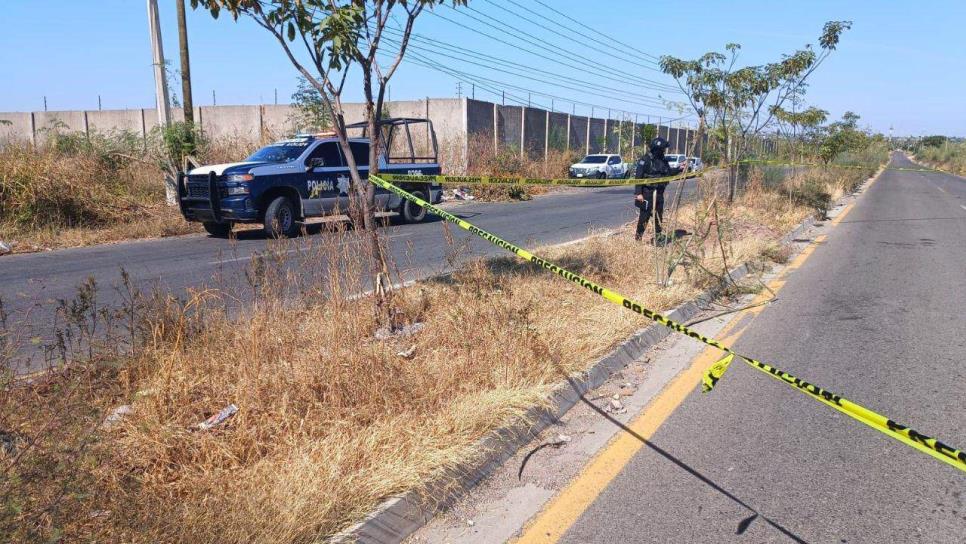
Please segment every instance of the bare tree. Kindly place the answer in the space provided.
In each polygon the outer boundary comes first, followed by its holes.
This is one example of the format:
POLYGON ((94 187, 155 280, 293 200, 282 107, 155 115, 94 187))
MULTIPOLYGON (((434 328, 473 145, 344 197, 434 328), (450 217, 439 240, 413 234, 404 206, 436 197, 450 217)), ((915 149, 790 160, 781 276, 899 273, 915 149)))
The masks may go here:
MULTIPOLYGON (((382 271, 376 278, 377 286, 386 280, 387 266, 376 236, 375 203, 375 187, 362 177, 349 145, 342 99, 351 68, 358 67, 362 76, 361 85, 365 102, 365 119, 370 140, 369 159, 370 173, 376 173, 384 136, 378 122, 382 118, 387 85, 404 59, 415 22, 427 7, 431 9, 446 0, 191 0, 193 8, 205 7, 216 19, 221 11, 228 11, 236 21, 239 16, 247 16, 275 37, 294 67, 320 94, 331 115, 332 127, 338 139, 349 168, 353 187, 350 210, 354 223, 363 226, 369 233, 371 255, 380 263, 382 271), (385 50, 383 37, 387 25, 399 35, 397 46, 385 50), (378 53, 390 53, 388 62, 379 62, 378 53)), ((466 0, 451 0, 453 6, 465 5, 466 0)))

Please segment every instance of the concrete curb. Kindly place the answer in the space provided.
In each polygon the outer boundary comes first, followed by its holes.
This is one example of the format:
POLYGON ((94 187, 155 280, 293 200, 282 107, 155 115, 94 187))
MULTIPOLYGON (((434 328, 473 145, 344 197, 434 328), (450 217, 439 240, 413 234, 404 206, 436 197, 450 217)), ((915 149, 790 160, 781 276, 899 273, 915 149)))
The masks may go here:
MULTIPOLYGON (((413 491, 387 499, 362 521, 330 538, 329 542, 335 544, 353 543, 378 544, 399 543, 426 524, 438 513, 457 500, 501 465, 537 434, 556 422, 578 402, 581 396, 605 383, 612 374, 639 358, 659 342, 673 332, 666 327, 656 323, 639 330, 600 359, 578 377, 558 384, 545 405, 531 408, 519 423, 496 430, 479 442, 479 450, 485 452, 480 458, 460 465, 428 485, 425 491, 413 491)), ((718 297, 727 288, 727 283, 722 283, 679 305, 664 315, 678 322, 686 322, 701 312, 702 307, 718 297)), ((782 244, 792 243, 815 225, 816 220, 810 216, 780 240, 782 244)), ((835 206, 841 206, 849 197, 856 197, 868 187, 869 182, 881 175, 881 169, 853 192, 845 195, 836 202, 835 206)), ((731 270, 731 277, 738 281, 750 272, 746 263, 731 270)))

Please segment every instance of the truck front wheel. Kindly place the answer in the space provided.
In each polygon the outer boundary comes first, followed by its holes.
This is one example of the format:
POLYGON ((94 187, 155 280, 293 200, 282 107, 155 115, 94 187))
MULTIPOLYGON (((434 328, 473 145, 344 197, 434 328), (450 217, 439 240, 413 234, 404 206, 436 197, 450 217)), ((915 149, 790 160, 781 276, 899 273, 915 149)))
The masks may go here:
POLYGON ((295 208, 290 199, 284 196, 279 196, 272 200, 266 209, 264 221, 264 231, 267 236, 271 238, 288 237, 294 237, 298 234, 299 230, 296 220, 296 215, 295 208))
POLYGON ((203 226, 206 232, 213 237, 220 238, 228 238, 232 228, 232 224, 227 222, 226 223, 216 222, 203 222, 203 226))
MULTIPOLYGON (((404 199, 399 211, 402 220, 407 223, 418 223, 424 221, 427 215, 426 209, 421 206, 419 206, 409 200, 404 199)), ((411 194, 424 201, 428 201, 428 197, 424 191, 411 191, 411 194)))

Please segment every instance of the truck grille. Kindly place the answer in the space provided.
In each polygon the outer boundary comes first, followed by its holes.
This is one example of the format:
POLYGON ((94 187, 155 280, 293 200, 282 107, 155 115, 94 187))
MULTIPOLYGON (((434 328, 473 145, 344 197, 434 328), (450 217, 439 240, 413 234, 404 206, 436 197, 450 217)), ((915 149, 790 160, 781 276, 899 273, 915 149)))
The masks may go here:
POLYGON ((201 198, 208 199, 210 194, 209 190, 209 186, 206 180, 204 183, 195 183, 189 182, 187 185, 187 193, 188 197, 193 198, 201 198))

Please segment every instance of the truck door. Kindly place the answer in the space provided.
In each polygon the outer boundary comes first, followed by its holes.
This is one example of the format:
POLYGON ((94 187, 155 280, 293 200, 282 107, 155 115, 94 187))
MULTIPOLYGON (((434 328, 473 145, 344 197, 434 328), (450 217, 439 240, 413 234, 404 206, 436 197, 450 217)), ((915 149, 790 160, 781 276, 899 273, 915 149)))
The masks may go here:
POLYGON ((348 177, 346 173, 346 169, 338 142, 327 141, 320 144, 314 149, 306 160, 306 165, 312 167, 307 169, 306 182, 306 191, 307 197, 303 202, 303 209, 306 216, 318 216, 328 213, 337 208, 347 209, 347 199, 343 206, 341 200, 341 187, 348 188, 348 177))
MULTIPOLYGON (((369 154, 370 146, 368 142, 362 141, 350 141, 350 148, 361 177, 366 180, 370 171, 369 154)), ((391 195, 388 191, 377 188, 375 196, 375 209, 380 210, 385 210, 391 195)))
POLYGON ((619 167, 620 169, 620 159, 616 156, 610 156, 607 161, 607 165, 605 168, 607 173, 607 177, 609 178, 620 177, 619 167))

